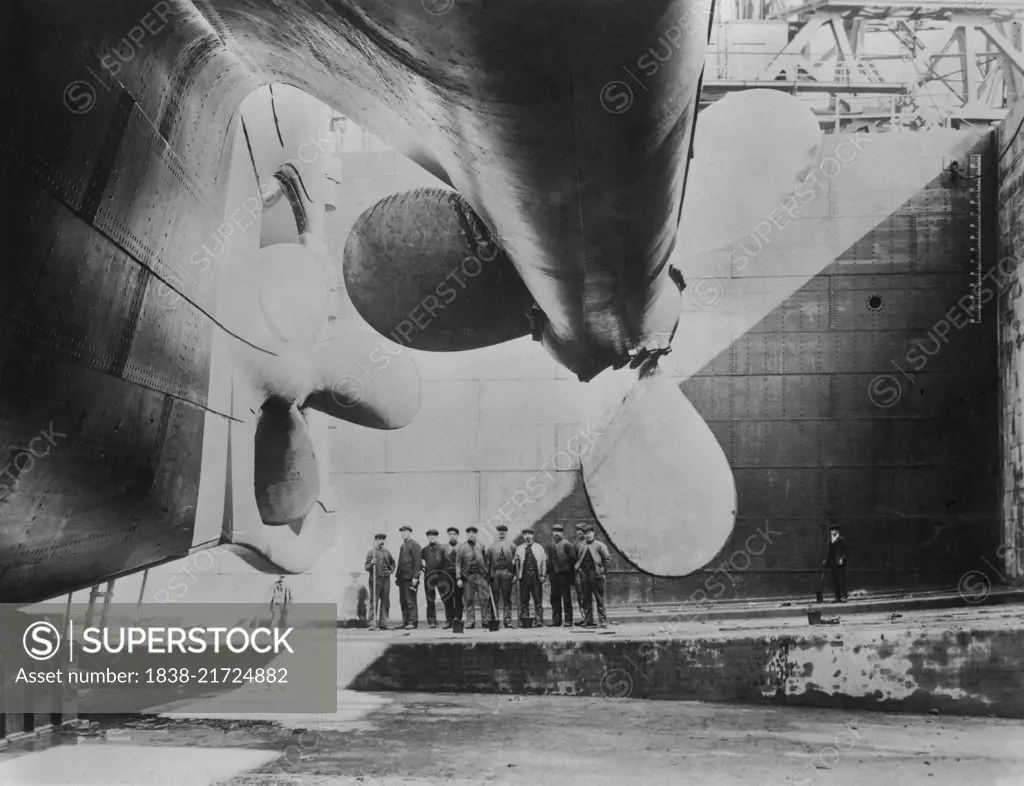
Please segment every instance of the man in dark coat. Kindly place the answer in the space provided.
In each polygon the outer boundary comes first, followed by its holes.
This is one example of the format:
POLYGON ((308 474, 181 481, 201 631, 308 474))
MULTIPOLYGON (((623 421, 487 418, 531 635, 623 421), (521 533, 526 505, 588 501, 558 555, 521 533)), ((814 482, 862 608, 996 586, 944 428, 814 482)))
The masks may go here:
POLYGON ((403 543, 399 551, 396 572, 396 583, 399 588, 399 596, 403 618, 403 629, 415 629, 418 625, 418 608, 417 597, 420 575, 423 569, 422 552, 420 545, 413 539, 411 527, 404 525, 399 528, 403 539, 403 543))
POLYGON ((830 538, 827 555, 822 565, 829 567, 836 602, 846 602, 848 598, 846 578, 847 556, 847 549, 844 541, 837 526, 831 526, 830 531, 830 538))
POLYGON ((444 548, 444 565, 445 583, 438 582, 438 589, 445 605, 446 621, 443 629, 451 629, 454 620, 463 621, 463 591, 456 586, 457 577, 458 541, 460 530, 453 526, 447 528, 448 542, 444 548))
POLYGON ((445 546, 438 542, 438 532, 435 528, 427 530, 428 543, 422 550, 427 621, 430 628, 437 628, 435 597, 439 593, 447 611, 447 603, 446 598, 454 584, 453 580, 449 581, 444 566, 445 546))
POLYGON ((383 545, 387 535, 378 532, 375 536, 375 546, 368 552, 365 563, 365 569, 370 574, 371 602, 373 609, 370 615, 370 625, 371 629, 387 630, 390 608, 390 577, 395 568, 395 561, 392 555, 383 545))
POLYGON ((552 609, 552 627, 564 626, 573 627, 573 602, 572 595, 577 555, 574 544, 564 538, 564 526, 556 523, 552 528, 554 541, 548 548, 548 567, 550 582, 550 598, 552 609))
POLYGON ((483 627, 491 617, 490 595, 487 572, 486 549, 476 540, 478 529, 475 525, 466 528, 467 540, 458 547, 456 560, 457 588, 464 593, 463 600, 467 622, 465 629, 475 629, 475 611, 478 606, 483 627))

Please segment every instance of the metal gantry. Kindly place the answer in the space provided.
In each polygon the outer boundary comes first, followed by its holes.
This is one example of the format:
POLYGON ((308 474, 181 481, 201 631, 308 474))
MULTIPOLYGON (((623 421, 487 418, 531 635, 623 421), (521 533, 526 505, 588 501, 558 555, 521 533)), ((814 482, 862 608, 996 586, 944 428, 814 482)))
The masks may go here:
POLYGON ((984 124, 1000 121, 1014 101, 1024 95, 1024 53, 1022 47, 1024 0, 919 0, 910 4, 887 5, 874 0, 821 0, 778 10, 779 0, 723 6, 723 17, 713 32, 702 100, 708 104, 732 90, 768 87, 804 96, 811 102, 823 126, 853 130, 875 128, 917 128, 937 125, 984 124))

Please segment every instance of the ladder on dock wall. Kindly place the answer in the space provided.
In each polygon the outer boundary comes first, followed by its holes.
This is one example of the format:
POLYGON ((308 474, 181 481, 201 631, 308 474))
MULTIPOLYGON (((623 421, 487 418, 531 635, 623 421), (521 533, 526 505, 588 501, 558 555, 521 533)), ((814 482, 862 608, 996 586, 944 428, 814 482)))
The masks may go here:
MULTIPOLYGON (((61 688, 57 686, 53 705, 61 711, 46 713, 10 713, 0 712, 0 748, 11 742, 55 731, 60 728, 78 723, 77 710, 61 688)), ((105 623, 109 605, 113 601, 115 580, 108 580, 105 590, 101 591, 99 585, 92 586, 89 597, 86 621, 87 626, 94 623, 97 600, 103 599, 99 623, 100 627, 105 623)), ((69 618, 72 594, 68 594, 67 601, 69 618)), ((52 686, 37 686, 38 690, 52 689, 52 686)))

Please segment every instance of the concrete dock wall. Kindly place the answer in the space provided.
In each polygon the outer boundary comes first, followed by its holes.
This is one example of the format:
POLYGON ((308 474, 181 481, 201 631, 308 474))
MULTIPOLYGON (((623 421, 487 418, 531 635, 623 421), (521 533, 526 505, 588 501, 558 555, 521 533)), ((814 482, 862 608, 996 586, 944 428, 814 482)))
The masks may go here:
POLYGON ((922 713, 937 710, 946 714, 1024 718, 1024 630, 887 630, 878 628, 826 632, 711 634, 690 638, 660 635, 551 641, 479 640, 486 632, 454 642, 394 643, 350 685, 355 690, 572 695, 800 706, 922 713))

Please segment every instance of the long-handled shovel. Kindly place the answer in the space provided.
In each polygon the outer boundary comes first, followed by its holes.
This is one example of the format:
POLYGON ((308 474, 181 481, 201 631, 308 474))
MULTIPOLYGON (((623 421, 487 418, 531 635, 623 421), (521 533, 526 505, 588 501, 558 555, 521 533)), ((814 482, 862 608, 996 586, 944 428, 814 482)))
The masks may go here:
POLYGON ((500 627, 500 621, 498 617, 495 600, 494 602, 492 587, 489 581, 488 584, 488 591, 492 609, 492 620, 488 621, 488 630, 492 632, 498 631, 500 627))
POLYGON ((826 568, 822 567, 819 583, 816 593, 816 603, 823 603, 823 587, 825 578, 825 574, 826 568))

